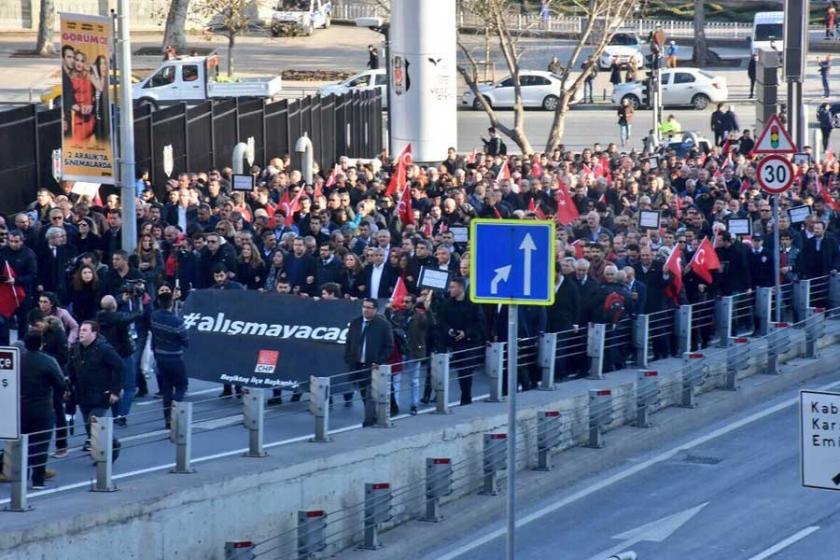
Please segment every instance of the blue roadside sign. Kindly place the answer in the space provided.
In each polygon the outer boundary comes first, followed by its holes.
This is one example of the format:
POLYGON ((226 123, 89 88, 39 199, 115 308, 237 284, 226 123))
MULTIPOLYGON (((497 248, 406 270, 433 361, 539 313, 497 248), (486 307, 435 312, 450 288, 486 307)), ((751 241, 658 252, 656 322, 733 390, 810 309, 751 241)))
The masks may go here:
POLYGON ((473 219, 471 223, 470 248, 470 300, 476 303, 486 303, 532 305, 551 305, 554 301, 555 256, 555 224, 551 221, 533 221, 486 219, 473 219))

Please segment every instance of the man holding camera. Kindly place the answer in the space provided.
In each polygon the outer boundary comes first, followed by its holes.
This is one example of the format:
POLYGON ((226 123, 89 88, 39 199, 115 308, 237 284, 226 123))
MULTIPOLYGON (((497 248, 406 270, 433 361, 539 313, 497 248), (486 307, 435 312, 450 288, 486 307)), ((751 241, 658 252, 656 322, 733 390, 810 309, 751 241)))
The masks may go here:
POLYGON ((457 360, 462 365, 457 368, 456 376, 458 380, 461 392, 460 405, 472 404, 472 381, 473 371, 483 357, 486 334, 486 322, 484 314, 478 305, 470 302, 466 294, 465 279, 461 277, 455 277, 449 283, 449 298, 442 304, 438 319, 444 339, 443 344, 445 350, 458 354, 453 360, 457 360))

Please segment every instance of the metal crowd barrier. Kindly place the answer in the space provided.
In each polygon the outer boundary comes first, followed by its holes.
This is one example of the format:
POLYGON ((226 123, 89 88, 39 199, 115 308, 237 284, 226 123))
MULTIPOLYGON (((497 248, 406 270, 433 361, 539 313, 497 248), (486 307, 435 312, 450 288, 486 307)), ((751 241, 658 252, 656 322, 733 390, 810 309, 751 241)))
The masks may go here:
MULTIPOLYGON (((780 357, 791 350, 790 327, 804 331, 804 357, 816 358, 818 339, 824 335, 827 320, 840 318, 840 276, 797 281, 789 286, 791 306, 782 301, 783 311, 798 320, 777 322, 772 315, 777 303, 771 287, 624 319, 615 325, 594 324, 521 340, 518 345, 518 365, 538 379, 539 390, 552 390, 566 378, 574 374, 602 380, 611 368, 626 367, 628 358, 645 373, 639 379, 636 398, 637 426, 649 426, 649 413, 658 405, 662 388, 654 364, 657 358, 682 357, 685 362, 681 390, 683 406, 694 406, 698 387, 706 383, 734 391, 738 374, 753 360, 768 374, 778 374, 780 357), (726 357, 726 367, 713 378, 701 358, 718 352, 726 357), (752 348, 760 338, 767 343, 767 351, 759 356, 752 348)), ((333 397, 352 392, 352 402, 363 402, 356 371, 338 375, 310 378, 308 407, 303 410, 266 409, 266 390, 245 388, 240 402, 234 397, 173 403, 171 430, 160 431, 160 408, 129 415, 132 425, 157 424, 147 440, 115 449, 113 418, 93 418, 90 454, 47 460, 47 453, 27 454, 28 442, 40 433, 25 434, 20 440, 6 443, 2 472, 12 482, 8 511, 22 512, 31 509, 27 473, 33 466, 58 465, 73 460, 94 461, 97 470, 90 489, 100 492, 116 492, 113 473, 114 456, 145 444, 170 440, 175 464, 170 473, 192 474, 193 429, 220 412, 238 414, 247 433, 245 458, 265 458, 265 426, 286 414, 310 414, 314 422, 311 441, 325 444, 331 440, 330 413, 333 397), (201 406, 212 401, 216 407, 221 400, 223 407, 207 410, 201 406)), ((392 394, 410 390, 410 380, 395 381, 394 371, 419 363, 421 385, 427 375, 434 394, 433 406, 421 413, 452 414, 451 396, 457 383, 469 376, 485 375, 489 383, 489 402, 502 401, 507 352, 505 343, 496 342, 453 352, 434 353, 428 358, 380 366, 371 373, 366 396, 376 413, 375 427, 386 428, 395 426, 391 413, 392 394)), ((603 446, 603 433, 615 417, 610 394, 591 394, 589 444, 595 447, 603 446)), ((550 468, 550 460, 544 453, 557 446, 557 433, 545 423, 563 420, 548 414, 537 438, 523 440, 538 442, 541 468, 550 468)), ((84 431, 69 438, 78 445, 84 431)))

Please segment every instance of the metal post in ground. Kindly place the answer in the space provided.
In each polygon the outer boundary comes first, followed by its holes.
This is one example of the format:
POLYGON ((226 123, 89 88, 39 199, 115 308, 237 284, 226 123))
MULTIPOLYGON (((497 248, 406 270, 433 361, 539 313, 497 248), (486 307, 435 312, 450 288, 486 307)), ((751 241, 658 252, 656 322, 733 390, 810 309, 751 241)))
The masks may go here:
POLYGON ((436 395, 435 406, 435 414, 447 414, 451 413, 449 406, 450 384, 450 353, 434 353, 431 357, 431 367, 432 385, 436 395))
POLYGON ((737 373, 744 370, 748 367, 750 354, 749 339, 745 337, 738 337, 733 340, 733 345, 727 349, 727 355, 726 368, 724 382, 724 390, 733 391, 737 390, 737 373))
POLYGON ((561 442, 562 434, 561 413, 555 409, 548 411, 538 411, 537 416, 537 439, 538 463, 535 470, 546 471, 552 470, 551 454, 553 450, 559 446, 561 442))
POLYGON ((732 336, 732 325, 734 302, 733 296, 725 296, 716 301, 715 318, 717 333, 720 347, 727 347, 730 343, 732 336))
POLYGON ((804 320, 807 316, 807 310, 810 306, 811 280, 809 279, 803 279, 795 282, 793 286, 793 305, 794 309, 795 323, 798 323, 804 320))
POLYGON ((691 351, 692 319, 692 305, 681 305, 676 311, 676 318, 677 334, 679 353, 683 353, 691 351))
POLYGON ((684 353, 684 366, 682 384, 682 399, 681 406, 685 408, 696 408, 696 388, 704 384, 708 374, 708 367, 705 363, 705 357, 703 353, 684 353))
MULTIPOLYGON (((758 334, 765 337, 769 331, 769 327, 771 320, 773 300, 773 288, 767 287, 758 287, 756 291, 756 303, 755 314, 758 321, 758 334)), ((777 300, 776 304, 778 307, 779 303, 777 300)))
POLYGON ((538 357, 538 362, 541 369, 542 375, 541 381, 539 389, 546 391, 554 389, 555 367, 556 363, 557 333, 544 333, 539 336, 538 357))
POLYGON ((315 558, 315 555, 326 548, 326 541, 327 513, 323 510, 298 510, 297 539, 298 559, 304 559, 315 558))
POLYGON ((329 432, 329 414, 330 410, 329 401, 331 394, 331 379, 328 377, 322 377, 310 376, 310 380, 309 389, 310 393, 309 402, 309 410, 315 420, 315 425, 314 436, 308 441, 315 442, 326 442, 330 441, 329 432))
POLYGON ((658 405, 660 401, 660 394, 658 370, 643 370, 638 373, 636 388, 636 396, 637 416, 635 425, 638 427, 648 428, 652 425, 649 419, 651 408, 658 405))
POLYGON ((430 522, 439 522, 443 517, 440 511, 440 498, 450 495, 452 491, 453 472, 452 463, 450 458, 426 458, 426 509, 425 516, 420 520, 430 522))
POLYGON ((193 410, 193 403, 186 401, 175 401, 172 403, 171 416, 172 425, 171 430, 171 437, 176 449, 176 460, 175 467, 169 472, 177 474, 189 474, 195 472, 191 465, 192 422, 193 410))
POLYGON ((363 543, 360 548, 368 550, 375 550, 381 548, 382 544, 379 537, 379 525, 386 522, 391 519, 391 503, 392 499, 390 483, 365 483, 364 522, 364 536, 363 543))
POLYGON ((824 335, 825 327, 825 308, 809 308, 809 312, 806 320, 805 331, 805 358, 813 359, 818 358, 817 345, 818 340, 824 335))
POLYGON ((91 487, 92 492, 113 492, 117 490, 112 478, 113 460, 113 417, 99 417, 91 416, 91 454, 94 460, 96 468, 96 476, 91 487))
POLYGON ((506 456, 507 434, 503 433, 493 433, 489 434, 484 434, 483 459, 484 484, 481 494, 494 496, 498 494, 498 472, 506 469, 506 456))
POLYGON ((589 378, 600 380, 604 379, 603 369, 604 363, 606 324, 594 323, 589 326, 587 333, 587 355, 590 359, 589 378))
POLYGON ((775 322, 770 324, 770 332, 767 338, 767 367, 764 373, 772 375, 777 375, 781 373, 780 364, 780 357, 790 349, 790 334, 787 330, 790 324, 786 322, 775 322))
POLYGON ((8 476, 11 484, 10 493, 10 501, 4 510, 12 512, 24 512, 31 509, 28 503, 27 489, 28 477, 28 452, 29 434, 21 434, 20 439, 6 442, 4 454, 4 460, 9 462, 8 476))
POLYGON ((374 401, 376 416, 376 420, 375 427, 384 428, 388 428, 393 427, 393 422, 390 417, 392 370, 390 365, 381 364, 375 369, 371 369, 371 397, 374 401))
POLYGON ((613 421, 612 402, 612 389, 591 389, 589 392, 589 413, 588 418, 589 434, 588 447, 596 448, 600 448, 604 446, 603 437, 603 429, 613 421))
POLYGON ((264 392, 262 389, 246 387, 242 391, 243 413, 243 424, 249 433, 249 450, 242 456, 255 458, 264 457, 268 454, 263 449, 264 425, 264 413, 265 403, 264 392))
POLYGON ((641 367, 647 367, 649 358, 650 317, 648 314, 640 314, 634 319, 633 332, 634 344, 636 355, 636 366, 641 367))
POLYGON ((486 373, 488 377, 489 384, 490 396, 486 401, 497 403, 503 400, 502 382, 503 382, 504 342, 497 342, 488 344, 485 351, 486 373))

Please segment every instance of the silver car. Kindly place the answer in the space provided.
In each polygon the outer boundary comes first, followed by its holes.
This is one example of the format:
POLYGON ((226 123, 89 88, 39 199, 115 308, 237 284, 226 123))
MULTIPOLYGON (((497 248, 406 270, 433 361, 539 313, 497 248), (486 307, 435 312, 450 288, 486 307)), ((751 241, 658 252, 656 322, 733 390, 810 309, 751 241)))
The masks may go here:
MULTIPOLYGON (((523 107, 538 107, 548 111, 554 111, 557 107, 561 90, 561 80, 557 75, 546 71, 529 71, 520 71, 519 76, 523 107)), ((477 85, 479 92, 493 108, 510 108, 514 106, 515 96, 514 78, 510 76, 502 80, 494 83, 485 83, 477 85)), ((466 90, 462 97, 462 106, 471 107, 476 110, 481 110, 482 106, 471 90, 466 90)), ((583 101, 583 87, 577 89, 572 105, 583 101)), ((574 78, 570 77, 567 83, 571 84, 574 78)))
MULTIPOLYGON (((728 90, 726 78, 718 77, 696 68, 661 69, 663 105, 668 106, 691 106, 698 110, 704 110, 711 103, 727 102, 728 90)), ((626 98, 635 109, 647 104, 642 103, 644 85, 642 81, 635 81, 615 85, 611 101, 618 106, 626 98)))

